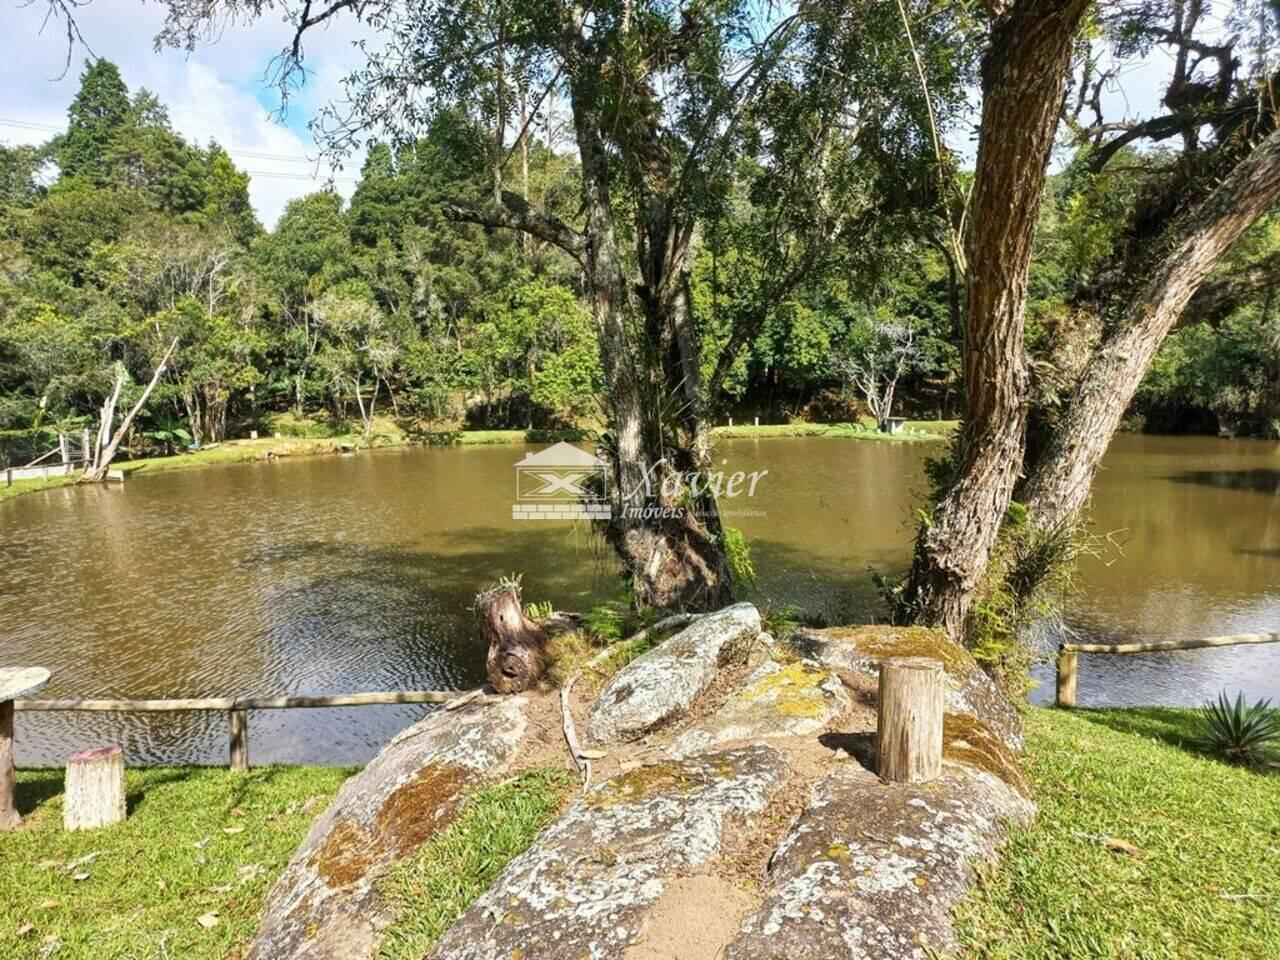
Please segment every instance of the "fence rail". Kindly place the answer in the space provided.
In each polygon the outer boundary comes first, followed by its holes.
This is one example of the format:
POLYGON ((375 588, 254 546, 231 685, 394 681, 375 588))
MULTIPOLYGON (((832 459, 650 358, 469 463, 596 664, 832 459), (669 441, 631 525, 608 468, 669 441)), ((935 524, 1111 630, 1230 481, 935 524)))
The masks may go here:
POLYGON ((1111 644, 1077 643, 1064 643, 1060 645, 1056 666, 1056 706, 1069 708, 1076 707, 1076 694, 1078 663, 1078 654, 1083 653, 1108 655, 1179 651, 1184 650, 1267 643, 1280 642, 1280 632, 1264 632, 1210 637, 1194 639, 1111 644))
POLYGON ((16 700, 13 707, 19 712, 58 712, 161 713, 214 711, 227 713, 229 729, 229 763, 232 771, 243 772, 249 768, 248 710, 296 709, 408 704, 457 704, 472 699, 481 691, 477 689, 469 691, 392 691, 329 695, 307 695, 264 697, 154 699, 140 700, 78 699, 16 700))

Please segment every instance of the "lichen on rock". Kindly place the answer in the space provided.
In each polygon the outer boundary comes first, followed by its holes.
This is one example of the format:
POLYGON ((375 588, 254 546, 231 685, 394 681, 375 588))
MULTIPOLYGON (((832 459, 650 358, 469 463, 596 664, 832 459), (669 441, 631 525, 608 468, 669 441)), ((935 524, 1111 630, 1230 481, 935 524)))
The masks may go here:
POLYGON ((817 784, 811 802, 773 856, 763 905, 745 921, 742 931, 726 953, 727 960, 794 960, 852 958, 863 960, 924 960, 930 950, 947 951, 955 945, 950 913, 967 890, 978 864, 992 857, 1005 836, 1007 821, 1028 821, 1033 809, 1029 801, 995 777, 968 767, 948 765, 940 779, 920 785, 886 784, 852 761, 846 761, 817 784))
POLYGON ((718 670, 736 656, 743 655, 761 635, 760 615, 751 603, 739 603, 703 617, 630 663, 615 675, 600 693, 590 710, 586 730, 588 738, 603 744, 632 741, 688 710, 695 700, 713 681, 718 670))
POLYGON ((760 814, 788 773, 781 753, 763 744, 644 767, 621 775, 592 789, 539 837, 534 846, 509 864, 491 888, 448 931, 437 948, 436 960, 488 960, 517 957, 523 960, 618 960, 640 935, 648 916, 670 882, 708 864, 722 847, 729 824, 741 824, 760 814))
POLYGON ((946 676, 946 709, 948 713, 969 714, 982 721, 1011 750, 1020 754, 1024 744, 1022 719, 1016 708, 1006 699, 968 651, 951 640, 939 629, 920 627, 894 627, 872 625, 800 630, 787 640, 796 652, 831 669, 871 677, 877 676, 881 660, 891 657, 925 657, 942 661, 946 676))
POLYGON ((682 734, 668 750, 674 756, 686 756, 702 750, 736 741, 802 735, 817 732, 850 706, 850 698, 838 676, 813 661, 797 660, 786 664, 769 661, 760 666, 734 694, 717 711, 682 734))
POLYGON ((353 960, 375 954, 385 921, 374 883, 391 864, 413 853, 453 819, 471 789, 507 768, 527 728, 524 697, 480 699, 456 711, 437 711, 392 739, 365 769, 346 781, 327 810, 318 818, 269 896, 264 918, 246 956, 251 960, 353 960))

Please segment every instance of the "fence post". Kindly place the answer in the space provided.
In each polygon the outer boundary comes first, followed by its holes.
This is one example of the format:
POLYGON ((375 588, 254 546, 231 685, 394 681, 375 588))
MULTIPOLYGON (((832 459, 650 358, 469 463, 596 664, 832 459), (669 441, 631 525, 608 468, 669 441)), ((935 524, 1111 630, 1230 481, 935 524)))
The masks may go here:
POLYGON ((82 430, 81 445, 82 459, 87 463, 90 457, 90 432, 87 427, 82 430))
POLYGON ((1063 708, 1074 708, 1076 704, 1076 696, 1078 653, 1073 650, 1062 649, 1059 653, 1056 666, 1056 706, 1063 708))
POLYGON ((248 713, 246 709, 234 708, 229 711, 229 738, 230 768, 232 772, 246 772, 249 768, 248 713))
POLYGON ((919 783, 935 779, 941 774, 944 718, 944 670, 941 661, 919 657, 901 657, 883 660, 880 669, 877 739, 877 768, 881 779, 894 782, 919 783))

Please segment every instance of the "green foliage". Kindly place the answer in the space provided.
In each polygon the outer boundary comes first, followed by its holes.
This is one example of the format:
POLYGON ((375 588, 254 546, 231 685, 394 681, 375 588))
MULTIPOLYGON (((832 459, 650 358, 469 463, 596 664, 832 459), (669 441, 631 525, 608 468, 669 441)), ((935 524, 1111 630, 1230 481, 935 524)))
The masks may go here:
POLYGON ((1280 712, 1272 708, 1269 701, 1261 700, 1250 706, 1245 703, 1243 693, 1239 693, 1233 702, 1223 691, 1216 701, 1209 702, 1199 711, 1196 738, 1196 744, 1205 751, 1227 762, 1257 766, 1280 761, 1280 712))
POLYGON ((740 587, 748 587, 755 581, 756 573, 752 562, 750 545, 745 535, 740 529, 726 525, 723 529, 723 544, 735 586, 740 587))
POLYGON ((384 932, 378 955, 383 960, 420 957, 427 953, 460 914, 487 890, 505 865, 528 848, 540 830, 556 816, 572 789, 573 779, 565 770, 528 771, 497 785, 484 788, 466 800, 456 819, 433 837, 410 859, 397 864, 377 884, 387 904, 391 922, 384 932))

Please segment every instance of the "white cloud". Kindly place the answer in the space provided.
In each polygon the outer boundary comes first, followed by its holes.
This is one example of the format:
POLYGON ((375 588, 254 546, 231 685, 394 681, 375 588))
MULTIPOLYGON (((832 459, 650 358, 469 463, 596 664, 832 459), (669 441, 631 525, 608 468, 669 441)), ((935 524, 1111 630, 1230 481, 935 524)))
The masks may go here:
MULTIPOLYGON (((230 151, 239 168, 252 172, 250 197, 261 221, 273 226, 288 200, 323 187, 333 175, 338 191, 349 197, 360 158, 348 160, 345 171, 334 173, 305 128, 306 110, 342 94, 338 81, 359 61, 351 30, 330 29, 308 39, 308 67, 315 71, 284 122, 271 114, 278 97, 263 79, 272 59, 289 36, 287 25, 270 19, 254 24, 228 26, 215 41, 199 47, 193 54, 152 47, 164 15, 160 7, 123 0, 97 0, 77 13, 79 27, 92 53, 115 61, 131 91, 146 86, 167 105, 173 127, 183 135, 202 144, 213 138, 230 151)), ((16 0, 0 0, 0 34, 7 40, 0 71, 0 142, 37 144, 65 126, 65 109, 74 95, 87 50, 74 48, 70 69, 63 75, 68 43, 61 22, 44 22, 45 4, 16 5, 16 0)))

